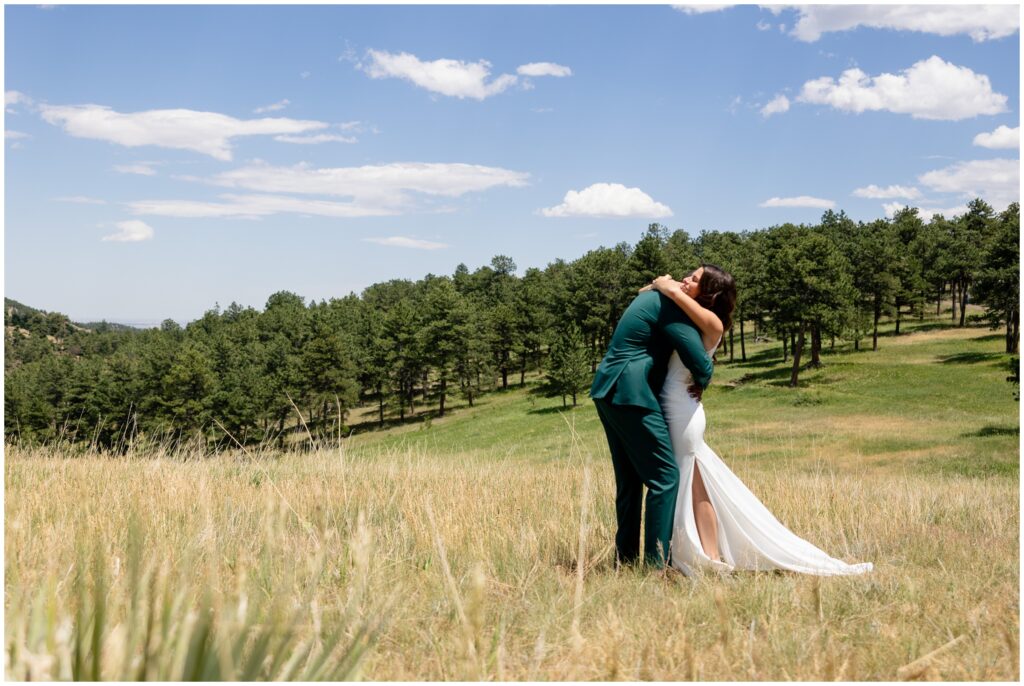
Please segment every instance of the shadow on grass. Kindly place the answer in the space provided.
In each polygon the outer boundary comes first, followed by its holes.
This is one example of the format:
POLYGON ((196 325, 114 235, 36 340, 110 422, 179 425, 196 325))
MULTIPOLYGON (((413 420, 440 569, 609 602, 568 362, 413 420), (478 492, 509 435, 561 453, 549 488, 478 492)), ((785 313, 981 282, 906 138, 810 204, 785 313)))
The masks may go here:
POLYGON ((576 409, 581 409, 584 405, 578 402, 576 406, 568 405, 566 407, 558 406, 531 409, 527 411, 527 414, 534 415, 547 415, 566 412, 570 412, 576 409))
MULTIPOLYGON (((386 415, 382 425, 377 415, 363 421, 349 424, 349 436, 364 433, 378 431, 386 431, 390 429, 418 424, 425 427, 434 420, 441 419, 439 410, 436 406, 430 409, 421 410, 412 415, 408 415, 403 418, 386 415)), ((472 407, 463 402, 453 406, 446 403, 444 418, 458 415, 467 410, 475 409, 489 404, 489 399, 477 397, 472 407)), ((301 427, 297 430, 301 431, 301 427)))
MULTIPOLYGON (((756 368, 770 367, 781 362, 782 356, 782 347, 780 343, 778 346, 763 350, 756 353, 748 354, 746 362, 738 358, 731 362, 723 362, 731 366, 735 366, 743 368, 751 367, 756 368)), ((723 364, 721 357, 719 364, 723 364)))
POLYGON ((764 371, 748 373, 722 387, 729 387, 734 388, 753 383, 765 383, 771 385, 781 385, 788 384, 791 374, 791 367, 777 367, 772 369, 768 369, 764 371))
POLYGON ((1008 436, 1019 435, 1020 431, 1019 427, 1010 427, 990 425, 981 428, 977 431, 963 434, 961 435, 968 438, 975 437, 1008 436))
MULTIPOLYGON (((901 323, 901 330, 898 335, 894 329, 879 329, 879 338, 888 337, 904 336, 910 334, 938 330, 960 328, 958 325, 950 321, 939 321, 935 320, 923 322, 915 320, 903 320, 901 323)), ((964 328, 973 328, 970 324, 964 328)), ((868 337, 870 340, 870 331, 868 337)))
POLYGON ((1005 333, 995 333, 997 334, 983 335, 985 336, 976 337, 969 339, 972 341, 985 342, 999 340, 1005 340, 1005 333))
POLYGON ((972 364, 1001 359, 1004 353, 993 353, 966 352, 950 355, 937 357, 938 361, 944 364, 972 364))
MULTIPOLYGON (((769 386, 784 388, 791 388, 790 383, 792 375, 792 360, 785 365, 759 372, 748 373, 733 381, 722 385, 722 388, 733 389, 752 383, 762 383, 769 386)), ((801 365, 798 381, 798 388, 808 385, 819 386, 832 384, 842 381, 841 377, 824 376, 822 372, 830 366, 823 355, 824 362, 818 367, 813 367, 809 365, 801 365)))

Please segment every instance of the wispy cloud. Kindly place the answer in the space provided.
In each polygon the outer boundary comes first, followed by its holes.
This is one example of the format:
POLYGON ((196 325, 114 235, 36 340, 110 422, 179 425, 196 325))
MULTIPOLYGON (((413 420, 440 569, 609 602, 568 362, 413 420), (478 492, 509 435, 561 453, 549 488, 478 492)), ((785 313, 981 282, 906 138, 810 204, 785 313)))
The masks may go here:
POLYGON ((137 164, 119 165, 115 165, 114 169, 121 173, 149 176, 156 175, 156 171, 153 167, 153 163, 135 163, 137 164))
POLYGON ((987 76, 945 61, 937 56, 932 56, 897 74, 884 73, 874 77, 869 76, 858 68, 848 69, 837 80, 827 76, 808 81, 804 85, 797 101, 828 106, 846 112, 882 111, 909 114, 914 118, 936 120, 957 120, 1005 112, 1007 108, 1007 96, 994 92, 987 76))
POLYGON ((519 187, 526 185, 530 174, 501 168, 461 163, 432 163, 398 162, 389 164, 354 167, 314 168, 304 164, 282 167, 262 163, 250 165, 216 175, 208 182, 221 186, 274 193, 290 193, 353 197, 361 200, 394 204, 401 204, 407 191, 439 196, 456 197, 472 192, 479 192, 500 186, 519 187))
POLYGON ((138 242, 152 239, 154 236, 154 229, 140 220, 129 220, 120 222, 115 225, 119 230, 115 233, 103 237, 101 241, 130 242, 138 242))
POLYGON ((5 91, 4 98, 5 111, 9 113, 16 113, 18 105, 30 106, 34 104, 33 99, 23 93, 13 90, 5 91))
POLYGON ((685 14, 701 14, 720 11, 735 6, 732 4, 673 4, 673 8, 685 14))
POLYGON ((62 126, 65 132, 76 137, 101 140, 129 147, 149 145, 197 152, 225 161, 232 160, 231 139, 241 136, 299 134, 328 127, 328 123, 282 118, 268 118, 241 120, 223 114, 184 109, 154 110, 131 113, 119 113, 109 107, 89 104, 85 105, 55 106, 43 105, 40 109, 44 120, 54 125, 62 126))
POLYGON ((22 148, 22 142, 33 137, 29 134, 13 130, 5 130, 4 135, 5 143, 9 143, 12 149, 18 149, 22 148))
POLYGON ((429 91, 443 95, 462 99, 469 98, 480 100, 501 93, 516 83, 518 79, 515 75, 503 74, 491 79, 491 64, 487 61, 467 62, 451 59, 439 59, 431 61, 424 61, 409 53, 393 53, 371 49, 367 51, 368 62, 356 65, 373 79, 396 78, 403 79, 429 91))
POLYGON ((857 197, 875 199, 883 199, 898 198, 915 199, 920 197, 920 191, 915 187, 907 187, 896 185, 891 185, 884 188, 871 184, 865 187, 858 188, 853 191, 853 195, 857 197))
POLYGON ((316 134, 307 136, 275 136, 274 140, 281 142, 297 144, 318 144, 332 142, 349 143, 349 144, 358 142, 358 138, 342 136, 334 134, 316 134))
POLYGON ((776 114, 783 113, 789 110, 790 106, 790 100, 784 95, 780 94, 760 109, 761 115, 766 118, 776 114))
POLYGON ((128 203, 129 210, 134 214, 141 215, 186 218, 237 218, 254 219, 277 214, 301 214, 337 218, 350 218, 395 215, 398 210, 365 206, 352 202, 340 202, 268 195, 243 195, 225 194, 220 196, 222 202, 182 200, 141 200, 128 203))
POLYGON ((552 63, 544 62, 539 63, 531 63, 519 66, 517 69, 517 73, 524 76, 539 77, 543 76, 562 77, 572 76, 572 71, 569 67, 552 63))
POLYGON ((253 111, 256 114, 261 114, 267 112, 279 111, 287 107, 291 102, 287 99, 284 99, 272 104, 255 108, 253 111))
POLYGON ((661 218, 672 216, 672 211, 668 206, 655 201, 639 188, 629 188, 619 183, 596 183, 580 191, 571 190, 566 193, 561 204, 539 210, 544 217, 570 217, 574 216, 595 217, 638 217, 661 218))
POLYGON ((1004 125, 1001 125, 993 131, 988 133, 980 133, 975 136, 973 140, 973 145, 993 149, 1016 149, 1020 147, 1019 134, 1019 127, 1010 128, 1004 125))
POLYGON ((417 249, 424 250, 434 250, 449 247, 447 244, 423 240, 400 236, 393 236, 382 238, 364 238, 363 241, 386 246, 417 249))
POLYGON ((800 16, 792 32, 793 36, 805 42, 815 42, 825 33, 852 30, 862 26, 872 28, 915 31, 947 36, 966 34, 976 42, 1007 37, 1019 31, 1019 5, 982 5, 972 4, 950 5, 857 5, 835 4, 831 5, 801 5, 796 7, 800 16))
POLYGON ((772 208, 782 207, 793 208, 811 208, 830 209, 835 207, 835 202, 831 200, 817 198, 810 196, 798 196, 794 197, 773 197, 759 204, 759 207, 772 208))
POLYGON ((197 218, 204 217, 228 217, 257 218, 280 213, 291 213, 343 218, 348 217, 388 216, 419 211, 438 211, 429 201, 430 196, 453 198, 502 186, 515 187, 526 185, 529 174, 498 168, 458 163, 394 163, 386 165, 336 168, 314 168, 304 164, 282 168, 258 162, 208 178, 178 177, 182 180, 196 181, 218 186, 256 192, 252 194, 224 194, 216 201, 200 201, 185 199, 153 199, 130 202, 129 207, 134 214, 197 218), (296 196, 319 195, 348 198, 345 202, 296 196))
POLYGON ((993 159, 961 162, 944 168, 927 172, 919 177, 919 182, 935 192, 944 193, 955 193, 966 201, 979 196, 1000 210, 1011 203, 1019 200, 1020 178, 1020 161, 1013 159, 993 159))

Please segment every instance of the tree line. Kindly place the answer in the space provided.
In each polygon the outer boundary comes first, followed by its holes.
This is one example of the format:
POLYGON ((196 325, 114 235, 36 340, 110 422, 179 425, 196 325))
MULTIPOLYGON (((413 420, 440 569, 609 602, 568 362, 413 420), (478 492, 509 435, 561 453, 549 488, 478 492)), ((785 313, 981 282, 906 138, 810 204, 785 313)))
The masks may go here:
POLYGON ((443 417, 455 396, 472 406, 481 393, 525 384, 528 374, 540 371, 549 392, 575 404, 587 387, 621 314, 641 286, 664 272, 680 278, 701 263, 715 264, 735 275, 739 293, 734 323, 718 352, 718 362, 746 360, 748 337, 781 339, 783 361, 792 360, 791 385, 797 385, 801 369, 819 364, 824 341, 851 340, 856 348, 877 349, 879 320, 893 317, 897 334, 902 322, 952 300, 951 322, 964 327, 968 302, 986 305, 984 317, 993 328, 1005 327, 1006 352, 1017 352, 1019 344, 1019 206, 1015 203, 1000 214, 979 199, 960 217, 923 219, 909 207, 889 218, 860 223, 830 209, 816 225, 784 224, 749 232, 704 231, 696 237, 652 223, 636 243, 599 247, 570 262, 560 259, 517 275, 513 259, 500 255, 473 271, 460 264, 453 274, 376 283, 357 294, 312 303, 287 290, 271 295, 262 310, 235 304, 214 308, 183 328, 169 319, 158 328, 137 331, 103 324, 82 328, 61 315, 12 306, 5 307, 5 440, 83 442, 102 448, 121 446, 142 436, 196 437, 228 443, 283 442, 291 430, 322 436, 346 435, 349 413, 357 406, 371 406, 378 425, 428 412, 443 417))

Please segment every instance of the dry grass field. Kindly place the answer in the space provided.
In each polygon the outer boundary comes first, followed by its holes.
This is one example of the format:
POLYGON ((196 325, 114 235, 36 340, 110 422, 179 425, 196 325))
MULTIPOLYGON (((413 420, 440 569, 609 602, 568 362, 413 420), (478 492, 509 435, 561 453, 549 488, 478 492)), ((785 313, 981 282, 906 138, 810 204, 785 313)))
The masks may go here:
POLYGON ((877 353, 838 350, 796 390, 782 386, 786 370, 768 345, 752 348, 748 364, 722 365, 708 394, 708 441, 784 524, 829 552, 848 561, 873 561, 876 571, 860 577, 823 579, 784 573, 748 573, 696 578, 613 565, 614 489, 610 460, 591 404, 562 413, 561 402, 518 389, 485 397, 474 409, 459 407, 443 420, 357 436, 306 453, 148 451, 115 457, 7 445, 5 465, 5 672, 12 679, 250 678, 416 680, 1017 680, 1019 676, 1019 423, 999 338, 982 329, 949 329, 885 339, 877 353))

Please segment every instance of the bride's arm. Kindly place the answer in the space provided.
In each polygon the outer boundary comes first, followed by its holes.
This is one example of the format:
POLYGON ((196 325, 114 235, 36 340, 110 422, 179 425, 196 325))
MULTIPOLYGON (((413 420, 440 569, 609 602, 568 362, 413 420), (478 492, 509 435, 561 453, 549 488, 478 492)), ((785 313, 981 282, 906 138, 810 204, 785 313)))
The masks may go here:
POLYGON ((667 276, 660 276, 653 283, 653 288, 659 291, 676 303, 701 331, 704 338, 709 341, 714 342, 723 334, 723 324, 715 313, 701 305, 682 290, 682 284, 667 276))

